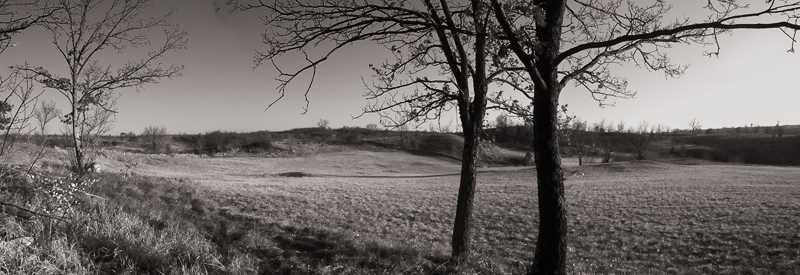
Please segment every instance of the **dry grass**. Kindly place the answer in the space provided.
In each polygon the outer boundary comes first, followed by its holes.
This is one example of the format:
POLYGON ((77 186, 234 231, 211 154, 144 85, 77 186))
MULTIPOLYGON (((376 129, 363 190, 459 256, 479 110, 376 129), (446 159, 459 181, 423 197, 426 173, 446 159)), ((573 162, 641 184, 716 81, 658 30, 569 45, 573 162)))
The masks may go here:
MULTIPOLYGON (((576 167, 571 159, 566 161, 569 176, 567 198, 569 205, 569 271, 577 273, 681 273, 793 273, 799 270, 800 220, 794 213, 800 213, 799 184, 800 169, 764 166, 710 165, 681 165, 650 162, 632 162, 576 167)), ((182 174, 202 186, 208 197, 229 212, 292 228, 308 228, 341 235, 344 239, 359 244, 375 242, 387 247, 410 249, 424 259, 440 259, 449 254, 449 240, 458 180, 456 175, 422 178, 412 177, 424 174, 457 174, 458 164, 451 161, 395 152, 348 151, 295 159, 256 159, 250 158, 204 159, 194 175, 182 174), (283 177, 286 172, 299 172, 305 177, 283 177), (360 177, 330 177, 350 175, 360 177)), ((492 262, 494 271, 513 272, 530 259, 536 234, 535 191, 533 173, 529 170, 495 170, 480 175, 475 205, 475 242, 478 258, 492 262)))
MULTIPOLYGON (((494 274, 523 273, 532 254, 537 225, 535 180, 532 170, 524 168, 486 168, 480 175, 475 201, 474 234, 475 256, 469 266, 456 269, 446 266, 458 181, 458 163, 448 159, 397 152, 342 151, 299 158, 197 158, 109 153, 103 160, 111 172, 124 168, 119 159, 132 158, 140 162, 137 173, 166 178, 135 177, 127 180, 111 175, 93 191, 110 198, 115 204, 93 204, 80 219, 87 222, 100 220, 101 226, 87 226, 82 240, 64 239, 63 257, 84 257, 64 270, 132 270, 171 273, 198 272, 240 274, 419 274, 464 273, 494 274), (118 244, 119 256, 106 266, 97 263, 108 242, 118 244), (88 247, 69 243, 91 238, 101 239, 88 247)), ((569 230, 568 272, 578 274, 800 274, 800 192, 800 168, 760 166, 666 164, 646 161, 576 166, 573 159, 566 159, 569 230)))

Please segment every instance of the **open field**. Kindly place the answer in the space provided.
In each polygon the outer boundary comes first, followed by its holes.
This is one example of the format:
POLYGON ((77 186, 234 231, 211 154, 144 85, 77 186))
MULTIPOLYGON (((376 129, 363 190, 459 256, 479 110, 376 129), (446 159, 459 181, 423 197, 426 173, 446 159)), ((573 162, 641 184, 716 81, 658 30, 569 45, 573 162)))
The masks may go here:
MULTIPOLYGON (((105 166, 103 181, 89 191, 111 199, 93 207, 84 219, 99 215, 106 218, 120 216, 135 224, 131 232, 149 232, 150 242, 125 240, 130 243, 155 243, 154 247, 173 247, 177 244, 160 244, 160 239, 183 243, 170 237, 179 232, 189 232, 186 237, 192 244, 179 244, 202 263, 170 269, 170 260, 158 260, 155 268, 148 258, 166 258, 158 251, 126 252, 127 247, 114 245, 116 255, 132 255, 110 270, 138 270, 185 274, 205 265, 210 273, 353 274, 440 274, 444 273, 521 274, 532 258, 537 224, 535 176, 531 167, 481 167, 474 208, 474 236, 475 254, 468 269, 452 269, 446 265, 457 191, 459 163, 451 158, 390 150, 375 151, 341 150, 302 157, 284 158, 236 157, 218 158, 135 154, 110 151, 100 160, 105 166), (133 170, 138 176, 128 179, 110 174, 125 170, 123 160, 140 162, 133 170), (104 208, 116 209, 110 214, 101 214, 104 208)), ((568 273, 578 274, 800 274, 800 169, 788 167, 726 165, 704 162, 696 166, 643 161, 578 166, 575 159, 564 159, 569 222, 568 273)), ((119 239, 87 233, 73 233, 95 244, 74 246, 75 254, 88 253, 88 261, 107 266, 108 256, 95 256, 119 239)), ((139 233, 113 233, 135 239, 139 233)), ((184 256, 174 256, 178 265, 185 262, 184 256)), ((98 270, 83 260, 88 270, 98 270)))
MULTIPOLYGON (((800 272, 800 201, 800 169, 764 166, 712 165, 678 165, 646 161, 576 166, 573 160, 566 159, 569 217, 569 262, 571 272, 602 273, 779 273, 790 274, 800 272)), ((356 243, 374 243, 399 249, 410 249, 427 259, 444 258, 449 252, 449 239, 456 199, 458 163, 451 160, 398 152, 345 151, 302 158, 192 158, 145 156, 138 171, 145 174, 189 179, 222 210, 253 218, 265 223, 338 234, 356 243)), ((529 168, 485 168, 479 178, 475 207, 475 242, 478 258, 489 259, 509 273, 530 259, 536 234, 535 189, 533 171, 529 168)))

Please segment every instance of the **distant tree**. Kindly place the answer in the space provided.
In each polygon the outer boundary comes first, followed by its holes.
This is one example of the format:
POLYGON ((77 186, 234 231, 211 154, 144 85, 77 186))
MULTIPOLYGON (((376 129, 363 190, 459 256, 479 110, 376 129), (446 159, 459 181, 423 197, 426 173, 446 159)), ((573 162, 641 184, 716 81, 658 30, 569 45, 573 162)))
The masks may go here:
POLYGON ((510 122, 509 117, 504 113, 499 113, 495 118, 495 126, 498 128, 504 128, 509 126, 510 122))
POLYGON ((438 129, 434 123, 429 123, 428 126, 428 132, 435 133, 433 132, 438 132, 438 129))
POLYGON ((320 119, 317 123, 317 127, 323 129, 329 129, 329 120, 324 119, 320 119))
POLYGON ((166 127, 162 126, 149 126, 144 129, 141 136, 148 145, 151 152, 156 153, 166 148, 168 140, 167 131, 166 127))
POLYGON ((509 132, 510 120, 508 116, 504 113, 499 113, 495 118, 495 140, 498 142, 507 142, 511 140, 511 136, 509 132))
POLYGON ((664 130, 662 133, 662 138, 667 138, 670 133, 672 133, 673 130, 668 126, 666 126, 665 125, 664 130))
POLYGON ((373 123, 374 124, 368 124, 366 125, 366 129, 373 131, 379 130, 378 129, 378 125, 373 123))
POLYGON ((73 141, 72 163, 74 170, 79 173, 85 172, 88 164, 86 153, 88 138, 83 136, 87 129, 101 130, 102 121, 113 122, 113 114, 117 111, 112 107, 118 97, 113 94, 117 89, 132 87, 138 88, 149 83, 156 83, 159 79, 179 76, 183 66, 173 66, 165 67, 160 60, 165 53, 186 48, 186 33, 168 21, 173 12, 154 18, 149 11, 152 5, 151 0, 54 0, 56 11, 44 26, 52 35, 52 42, 66 64, 66 78, 52 73, 42 67, 23 67, 28 70, 36 73, 38 80, 48 88, 56 90, 70 102, 70 109, 65 121, 71 128, 67 130, 73 141), (145 49, 138 58, 117 65, 102 65, 100 59, 115 53, 130 56, 135 48, 145 49), (156 29, 163 30, 160 37, 163 42, 153 43, 149 38, 156 29), (82 125, 82 123, 92 123, 96 125, 82 125))
POLYGON ((591 149, 592 139, 592 134, 587 131, 587 123, 579 118, 575 117, 566 129, 561 131, 562 135, 561 139, 572 154, 578 155, 579 165, 582 165, 584 158, 591 149))
POLYGON ((646 151, 648 146, 654 139, 656 135, 655 131, 650 127, 649 122, 645 121, 641 121, 637 128, 629 128, 625 135, 627 141, 630 146, 636 151, 637 155, 637 159, 642 160, 646 159, 646 151))
POLYGON ((713 129, 711 128, 709 128, 705 130, 705 134, 708 135, 712 134, 713 133, 713 129))
POLYGON ((437 123, 439 130, 440 133, 448 133, 452 132, 453 127, 452 126, 453 123, 452 120, 448 121, 448 123, 447 124, 443 124, 441 120, 441 116, 438 120, 437 118, 437 123))
MULTIPOLYGON (((404 124, 396 127, 395 128, 400 134, 400 147, 403 148, 408 148, 415 149, 417 148, 412 148, 410 132, 409 133, 409 128, 408 124, 404 124)), ((433 129, 430 131, 434 131, 433 129)))
POLYGON ((784 130, 785 126, 780 125, 778 121, 774 129, 774 135, 778 137, 778 138, 782 138, 782 137, 784 134, 785 128, 784 130))
POLYGON ((702 131, 702 127, 699 121, 695 118, 693 118, 689 123, 691 133, 693 137, 700 133, 702 131))
POLYGON ((61 111, 56 107, 56 103, 52 101, 47 101, 41 103, 39 107, 34 111, 34 117, 38 123, 37 127, 39 130, 39 134, 45 139, 49 131, 48 126, 49 122, 61 115, 61 111))
POLYGON ((624 131, 624 122, 620 120, 620 124, 616 127, 611 123, 605 124, 605 120, 601 120, 601 121, 593 125, 592 129, 596 136, 596 145, 601 149, 602 155, 602 162, 606 163, 610 162, 613 151, 618 148, 621 142, 621 137, 620 135, 621 131, 624 131), (623 125, 620 128, 619 125, 623 125))
POLYGON ((332 131, 328 131, 330 130, 329 125, 329 120, 325 119, 320 119, 317 123, 317 127, 321 129, 323 131, 322 132, 319 138, 320 138, 320 145, 324 147, 327 140, 331 138, 334 133, 332 131))

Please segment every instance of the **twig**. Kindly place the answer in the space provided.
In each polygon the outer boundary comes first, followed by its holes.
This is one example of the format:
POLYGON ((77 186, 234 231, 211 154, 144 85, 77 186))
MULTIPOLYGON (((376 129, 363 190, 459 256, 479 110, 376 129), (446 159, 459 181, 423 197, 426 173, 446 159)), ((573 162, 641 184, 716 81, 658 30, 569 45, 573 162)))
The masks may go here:
POLYGON ((15 207, 16 208, 33 214, 49 218, 58 220, 60 221, 67 222, 67 221, 60 217, 58 217, 30 210, 27 209, 13 204, 2 202, 0 202, 0 205, 5 206, 15 207))
POLYGON ((102 200, 106 200, 106 198, 99 196, 83 191, 79 190, 78 192, 80 192, 88 196, 100 199, 102 200))

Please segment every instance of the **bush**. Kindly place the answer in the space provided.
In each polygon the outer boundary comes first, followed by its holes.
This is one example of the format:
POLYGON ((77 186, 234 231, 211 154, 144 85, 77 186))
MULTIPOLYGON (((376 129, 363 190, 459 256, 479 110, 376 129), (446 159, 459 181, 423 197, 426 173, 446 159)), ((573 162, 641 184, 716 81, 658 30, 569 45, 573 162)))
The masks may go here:
POLYGON ((173 139, 189 146, 197 154, 207 154, 211 155, 219 153, 224 153, 238 151, 256 153, 270 150, 274 148, 272 141, 273 140, 272 133, 265 131, 246 133, 239 133, 215 131, 209 133, 194 135, 185 135, 177 136, 173 139))

